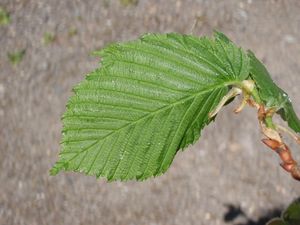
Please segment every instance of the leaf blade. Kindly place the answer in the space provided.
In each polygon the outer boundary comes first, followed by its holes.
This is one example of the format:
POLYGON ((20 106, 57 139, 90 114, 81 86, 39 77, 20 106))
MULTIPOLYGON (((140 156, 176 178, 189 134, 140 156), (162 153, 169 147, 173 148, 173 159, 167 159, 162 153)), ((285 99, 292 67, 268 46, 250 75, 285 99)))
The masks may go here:
POLYGON ((231 43, 217 39, 211 40, 186 35, 172 34, 149 34, 137 40, 122 44, 114 44, 97 53, 102 57, 101 68, 89 74, 85 80, 74 88, 75 95, 70 98, 63 119, 64 126, 63 130, 62 149, 59 159, 51 171, 52 176, 62 170, 83 172, 89 175, 105 177, 109 180, 124 180, 135 179, 142 180, 164 173, 169 167, 177 151, 193 143, 199 138, 201 129, 211 121, 208 114, 228 91, 230 85, 242 81, 249 73, 249 61, 246 54, 242 50, 231 43), (229 49, 230 55, 217 56, 220 50, 220 43, 223 49, 229 49))

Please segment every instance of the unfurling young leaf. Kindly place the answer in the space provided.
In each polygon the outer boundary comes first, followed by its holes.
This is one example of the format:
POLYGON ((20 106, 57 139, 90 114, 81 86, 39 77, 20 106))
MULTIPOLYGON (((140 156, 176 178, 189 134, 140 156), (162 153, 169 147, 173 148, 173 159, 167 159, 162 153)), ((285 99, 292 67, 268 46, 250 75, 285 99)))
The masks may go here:
MULTIPOLYGON (((93 175, 99 177, 105 177, 109 180, 128 180, 133 179, 142 180, 164 173, 169 167, 177 151, 184 148, 198 140, 202 129, 213 120, 222 106, 239 94, 244 94, 243 102, 237 111, 241 110, 248 103, 259 108, 260 123, 264 133, 269 142, 265 141, 267 145, 282 144, 281 139, 276 136, 277 128, 270 120, 272 112, 283 112, 283 117, 295 131, 299 132, 300 123, 286 94, 274 84, 263 66, 252 53, 248 53, 239 48, 234 44, 222 33, 216 32, 213 39, 205 37, 200 38, 190 35, 172 34, 147 34, 135 41, 113 44, 96 53, 101 57, 101 67, 87 75, 86 79, 74 88, 75 95, 70 98, 67 105, 67 109, 63 116, 63 128, 62 147, 58 161, 51 170, 51 174, 55 175, 62 170, 83 172, 88 175, 93 175)), ((297 168, 296 163, 288 164, 286 157, 283 161, 286 169, 297 168)), ((290 153, 289 149, 281 150, 290 153)))

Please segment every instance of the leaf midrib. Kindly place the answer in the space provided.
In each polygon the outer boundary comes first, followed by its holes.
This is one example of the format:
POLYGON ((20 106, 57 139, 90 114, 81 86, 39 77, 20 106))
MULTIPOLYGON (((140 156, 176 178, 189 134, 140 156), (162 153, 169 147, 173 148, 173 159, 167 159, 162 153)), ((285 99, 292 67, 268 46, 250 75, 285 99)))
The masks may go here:
MULTIPOLYGON (((208 88, 182 99, 169 105, 163 107, 157 110, 152 112, 147 115, 142 117, 135 121, 134 121, 131 123, 126 124, 118 129, 115 130, 111 132, 105 136, 100 139, 96 140, 90 145, 89 145, 81 151, 79 152, 70 159, 67 161, 69 162, 73 160, 75 158, 80 154, 84 153, 84 152, 89 150, 92 146, 94 146, 100 142, 102 140, 104 140, 111 135, 122 130, 123 129, 129 126, 131 126, 145 119, 162 111, 175 106, 190 99, 194 98, 198 95, 206 93, 212 91, 212 90, 232 85, 237 85, 239 82, 235 80, 234 81, 226 82, 223 83, 218 85, 212 86, 208 88)), ((67 152, 60 152, 63 153, 69 153, 67 152)))

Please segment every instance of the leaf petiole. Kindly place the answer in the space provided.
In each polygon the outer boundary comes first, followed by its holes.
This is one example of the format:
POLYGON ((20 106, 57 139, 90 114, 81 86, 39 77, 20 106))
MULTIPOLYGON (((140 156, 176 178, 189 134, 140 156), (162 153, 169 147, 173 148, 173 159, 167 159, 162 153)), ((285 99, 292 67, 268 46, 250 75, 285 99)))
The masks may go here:
POLYGON ((209 113, 209 118, 213 118, 230 99, 236 97, 236 96, 241 94, 242 92, 242 90, 241 89, 237 87, 233 87, 222 99, 219 103, 214 110, 209 113))

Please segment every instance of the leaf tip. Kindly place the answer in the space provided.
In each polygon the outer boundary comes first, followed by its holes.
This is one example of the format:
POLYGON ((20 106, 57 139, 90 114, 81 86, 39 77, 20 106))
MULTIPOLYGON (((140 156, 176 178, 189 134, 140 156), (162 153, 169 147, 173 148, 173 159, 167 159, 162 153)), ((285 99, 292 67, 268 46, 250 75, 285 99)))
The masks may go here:
POLYGON ((57 169, 55 168, 51 168, 49 171, 50 176, 54 176, 58 174, 59 173, 57 169))
POLYGON ((64 163, 60 162, 56 162, 52 168, 50 169, 49 173, 51 176, 55 176, 56 175, 63 169, 64 165, 64 163))

